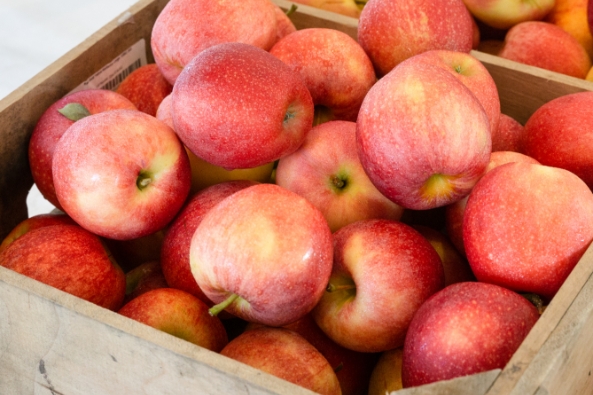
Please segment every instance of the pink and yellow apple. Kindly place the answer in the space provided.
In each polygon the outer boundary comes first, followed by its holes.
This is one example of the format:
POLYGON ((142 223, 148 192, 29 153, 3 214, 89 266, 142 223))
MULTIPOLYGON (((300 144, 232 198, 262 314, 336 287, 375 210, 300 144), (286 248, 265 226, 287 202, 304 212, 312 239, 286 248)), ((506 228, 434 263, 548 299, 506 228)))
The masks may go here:
POLYGON ((385 395, 403 389, 401 374, 403 354, 403 347, 393 349, 382 352, 380 357, 373 370, 369 380, 368 395, 385 395))
POLYGON ((299 334, 291 330, 283 328, 259 327, 244 332, 229 342, 227 346, 222 349, 221 354, 225 356, 305 388, 322 395, 340 395, 341 391, 339 382, 332 367, 319 351, 299 334))
POLYGON ((451 285, 434 295, 422 305, 411 322, 403 349, 401 374, 403 387, 407 388, 504 367, 520 345, 539 318, 539 313, 533 304, 524 297, 503 287, 479 282, 464 282, 451 285))
POLYGON ((590 58, 593 57, 593 37, 590 30, 588 20, 588 6, 589 0, 555 0, 554 6, 546 16, 544 20, 560 27, 576 38, 579 43, 585 48, 590 58))
POLYGON ((496 284, 518 292, 535 293, 548 302, 556 293, 593 240, 593 195, 585 182, 573 173, 560 168, 521 162, 514 162, 499 166, 486 173, 475 186, 468 199, 463 218, 463 241, 467 257, 473 272, 479 281, 496 284))
POLYGON ((491 126, 486 112, 474 94, 448 70, 430 64, 411 59, 401 63, 373 86, 363 101, 357 122, 357 139, 358 153, 364 169, 375 186, 387 197, 404 208, 416 210, 424 210, 447 205, 466 196, 484 172, 489 160, 491 151, 491 126))
POLYGON ((187 198, 190 187, 190 169, 188 157, 174 131, 165 124, 154 117, 137 110, 115 110, 85 117, 71 126, 62 136, 55 149, 52 165, 52 171, 57 197, 65 212, 83 227, 103 237, 120 240, 129 240, 152 234, 164 228, 177 213, 187 198))
POLYGON ((334 233, 334 261, 326 292, 312 311, 312 315, 318 325, 332 340, 346 348, 361 352, 380 352, 402 346, 408 326, 417 309, 433 294, 444 287, 444 270, 440 257, 428 241, 417 231, 410 226, 397 221, 376 219, 360 221, 345 226, 334 233))
POLYGON ((312 127, 314 108, 312 98, 301 76, 286 64, 268 52, 251 45, 240 43, 226 43, 211 47, 194 58, 180 75, 172 93, 172 113, 174 129, 187 148, 203 160, 226 169, 250 168, 268 164, 295 151, 302 143, 307 133, 312 127))
POLYGON ((542 105, 531 115, 525 124, 524 136, 522 143, 521 152, 532 157, 545 165, 563 168, 572 172, 584 180, 589 187, 593 188, 593 158, 591 154, 593 147, 593 115, 590 110, 593 105, 593 92, 581 92, 561 96, 542 105))
POLYGON ((297 194, 274 184, 258 184, 240 190, 222 200, 207 212, 193 234, 190 247, 190 267, 195 280, 206 296, 216 304, 210 309, 214 315, 223 310, 247 321, 273 326, 282 326, 295 321, 311 311, 323 294, 328 282, 331 271, 333 249, 331 231, 322 213, 304 198, 297 194))
POLYGON ((517 62, 578 78, 584 79, 592 66, 591 59, 582 45, 571 35, 560 27, 549 22, 537 21, 521 22, 509 29, 505 37, 504 44, 497 56, 517 62))
POLYGON ((356 123, 348 121, 330 121, 316 126, 308 133, 304 142, 296 152, 283 158, 278 161, 275 180, 277 184, 306 198, 323 213, 333 233, 343 226, 359 220, 377 218, 396 220, 401 218, 403 209, 380 193, 367 176, 358 158, 356 142, 356 123))
POLYGON ((228 344, 228 337, 225 329, 219 318, 210 315, 206 304, 192 295, 183 291, 171 288, 156 288, 135 297, 125 304, 118 310, 119 314, 157 329, 212 351, 219 352, 228 344))
POLYGON ((270 50, 272 54, 281 60, 302 76, 308 89, 311 94, 314 105, 327 109, 330 119, 356 121, 360 106, 366 94, 377 79, 370 59, 358 42, 344 32, 328 28, 306 28, 298 31, 278 41, 270 50))
POLYGON ((378 77, 382 77, 397 65, 408 58, 428 50, 443 49, 469 53, 473 47, 474 37, 474 23, 470 14, 462 0, 429 1, 425 0, 388 0, 384 1, 370 1, 364 7, 359 18, 358 29, 358 41, 368 54, 375 68, 378 77))
POLYGON ((136 109, 135 105, 125 97, 112 91, 99 89, 92 89, 71 93, 58 100, 45 111, 37 123, 29 141, 28 152, 29 162, 33 179, 40 193, 52 204, 61 210, 55 191, 52 174, 52 163, 55 147, 63 134, 72 124, 86 116, 116 109, 136 109))
POLYGON ((44 214, 39 214, 29 217, 22 221, 13 228, 2 241, 0 244, 0 253, 16 240, 31 230, 47 226, 62 224, 78 225, 69 216, 64 213, 48 213, 44 214))
POLYGON ((155 61, 164 77, 173 85, 184 67, 197 55, 202 51, 210 47, 221 43, 240 42, 256 46, 265 50, 269 50, 277 39, 277 14, 275 9, 276 5, 269 0, 245 0, 238 4, 232 2, 204 0, 172 0, 167 3, 154 22, 150 42, 155 61))

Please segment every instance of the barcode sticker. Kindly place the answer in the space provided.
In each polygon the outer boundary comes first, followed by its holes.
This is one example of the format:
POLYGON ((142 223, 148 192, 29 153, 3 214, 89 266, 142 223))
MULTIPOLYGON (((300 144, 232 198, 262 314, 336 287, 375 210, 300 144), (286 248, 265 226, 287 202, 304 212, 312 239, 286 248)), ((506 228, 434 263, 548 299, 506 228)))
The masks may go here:
POLYGON ((146 49, 146 44, 143 38, 123 52, 84 82, 71 91, 72 92, 89 89, 102 89, 115 90, 119 85, 131 72, 140 67, 147 64, 146 49))

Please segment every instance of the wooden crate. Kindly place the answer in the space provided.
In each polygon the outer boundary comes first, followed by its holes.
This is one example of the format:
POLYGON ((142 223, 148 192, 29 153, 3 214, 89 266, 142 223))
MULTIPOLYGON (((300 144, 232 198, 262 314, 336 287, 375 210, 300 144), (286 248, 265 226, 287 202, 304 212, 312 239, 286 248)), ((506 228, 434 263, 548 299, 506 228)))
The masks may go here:
MULTIPOLYGON (((131 394, 142 393, 175 394, 307 394, 312 392, 136 322, 6 269, 0 267, 0 394, 131 394)), ((593 351, 588 346, 593 343, 593 248, 590 248, 581 260, 528 336, 505 368, 397 392, 403 394, 509 395, 514 394, 593 394, 593 351)), ((15 225, 27 217, 26 197, 33 182, 28 166, 27 151, 28 141, 36 122, 48 106, 84 81, 125 50, 142 38, 149 43, 152 24, 168 0, 141 0, 120 17, 111 22, 0 102, 0 237, 4 237, 15 225)), ((542 104, 560 95, 593 89, 592 83, 512 62, 480 52, 472 53, 485 64, 497 83, 504 112, 523 122, 542 104)), ((356 37, 357 20, 305 6, 300 6, 291 17, 297 28, 326 27, 338 29, 356 37)), ((286 10, 292 5, 286 0, 273 0, 286 10)))

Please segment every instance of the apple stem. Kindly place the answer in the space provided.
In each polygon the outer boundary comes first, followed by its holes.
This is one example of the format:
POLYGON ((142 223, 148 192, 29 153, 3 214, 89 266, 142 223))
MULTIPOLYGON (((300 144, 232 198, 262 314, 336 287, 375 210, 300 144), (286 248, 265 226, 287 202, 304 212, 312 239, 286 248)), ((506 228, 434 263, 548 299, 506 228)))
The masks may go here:
POLYGON ((284 13, 288 16, 289 16, 294 13, 297 9, 298 8, 296 4, 293 3, 289 9, 284 13))
POLYGON ((144 172, 141 171, 137 179, 136 184, 138 188, 138 189, 142 190, 146 188, 152 181, 152 179, 149 175, 144 172))
POLYGON ((329 283, 326 288, 326 291, 329 292, 333 292, 341 290, 348 290, 355 289, 355 285, 351 284, 335 285, 329 283))
POLYGON ((219 303, 213 306, 209 309, 209 313, 211 316, 215 316, 219 314, 221 311, 225 309, 231 304, 240 296, 234 293, 229 295, 226 299, 219 303))

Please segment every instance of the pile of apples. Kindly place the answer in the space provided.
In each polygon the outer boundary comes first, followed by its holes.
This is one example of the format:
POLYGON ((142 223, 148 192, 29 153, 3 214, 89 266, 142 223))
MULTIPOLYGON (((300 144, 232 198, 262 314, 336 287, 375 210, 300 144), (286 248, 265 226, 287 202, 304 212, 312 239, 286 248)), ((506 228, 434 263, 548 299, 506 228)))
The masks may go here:
POLYGON ((501 113, 497 87, 485 67, 469 53, 475 44, 474 18, 462 0, 435 2, 400 0, 369 0, 362 9, 357 40, 337 30, 318 28, 297 30, 285 12, 270 0, 243 0, 240 4, 205 0, 170 0, 155 22, 150 45, 156 62, 137 69, 115 91, 89 90, 68 94, 45 111, 32 134, 29 147, 30 166, 37 188, 58 210, 24 220, 0 244, 1 265, 133 319, 322 394, 375 394, 504 367, 593 240, 593 91, 568 95, 543 104, 524 125, 501 113))

